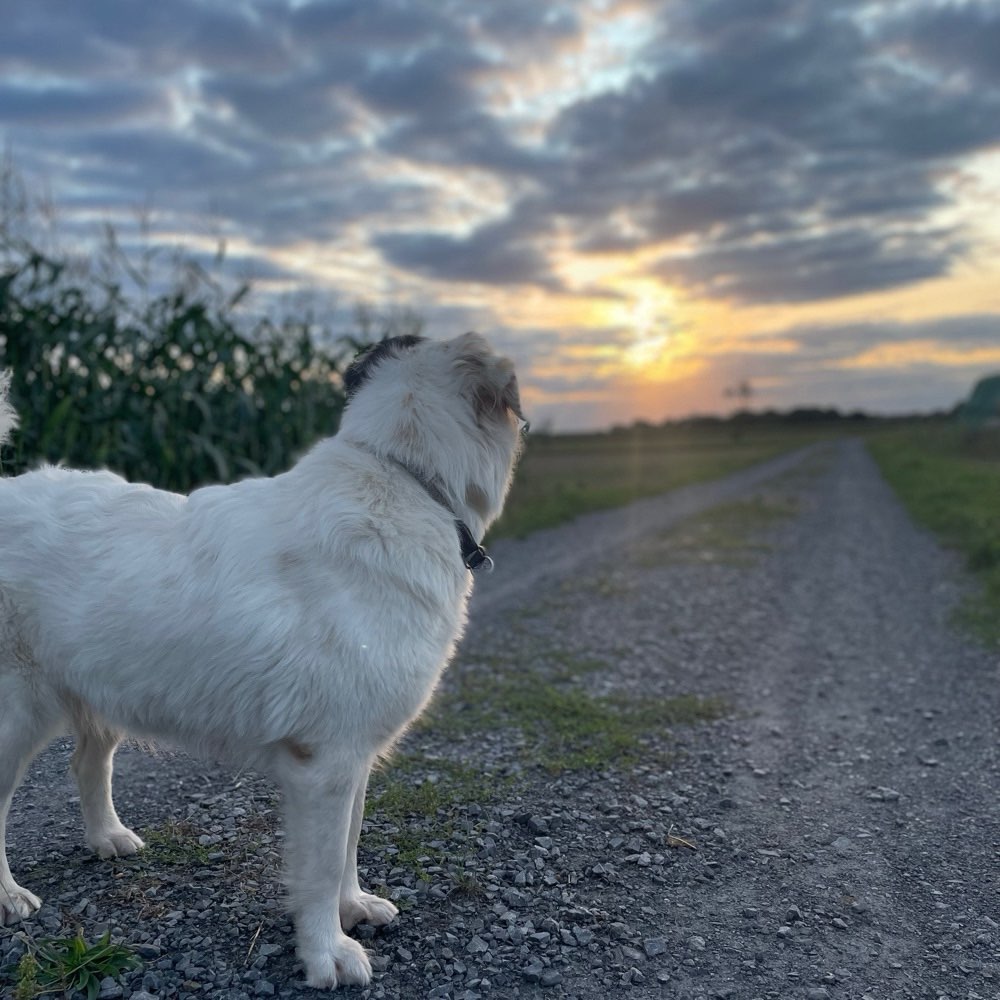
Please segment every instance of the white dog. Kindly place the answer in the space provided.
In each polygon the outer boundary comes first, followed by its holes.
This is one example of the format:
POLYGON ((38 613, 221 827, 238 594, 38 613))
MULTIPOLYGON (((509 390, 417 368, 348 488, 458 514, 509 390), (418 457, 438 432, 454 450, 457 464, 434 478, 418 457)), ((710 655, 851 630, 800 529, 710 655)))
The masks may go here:
MULTIPOLYGON (((513 366, 475 333, 444 342, 404 336, 383 341, 356 360, 344 375, 349 400, 337 436, 323 441, 283 475, 199 489, 187 497, 129 483, 110 472, 84 472, 48 467, 0 482, 0 924, 29 916, 41 902, 12 879, 4 848, 4 823, 14 789, 31 759, 56 733, 72 728, 78 741, 73 759, 88 843, 102 858, 131 855, 144 844, 116 815, 111 796, 112 757, 125 732, 234 758, 270 775, 284 792, 288 892, 309 985, 368 984, 372 970, 365 949, 343 932, 361 920, 384 925, 398 914, 392 903, 359 888, 356 853, 369 770, 425 705, 463 630, 474 567, 486 557, 476 542, 501 511, 519 449, 521 410, 513 366)), ((0 379, 0 433, 16 424, 0 379)))

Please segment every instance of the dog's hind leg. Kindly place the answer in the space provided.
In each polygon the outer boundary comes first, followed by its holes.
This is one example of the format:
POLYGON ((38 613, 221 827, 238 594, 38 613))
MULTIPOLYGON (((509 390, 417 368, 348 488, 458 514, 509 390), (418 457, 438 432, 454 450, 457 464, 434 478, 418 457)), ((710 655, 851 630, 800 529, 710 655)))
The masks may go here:
POLYGON ((46 702, 36 696, 27 678, 22 673, 6 672, 0 663, 0 927, 27 917, 42 904, 38 897, 15 882, 9 868, 6 852, 6 819, 15 790, 34 756, 59 729, 63 716, 54 700, 46 702))
POLYGON ((363 921, 378 926, 389 924, 398 914, 398 908, 387 899, 365 892, 360 887, 357 865, 357 848, 363 819, 367 780, 367 773, 355 793, 345 859, 345 868, 341 886, 339 906, 340 918, 344 930, 348 930, 363 921))
POLYGON ((83 710, 74 714, 74 724, 77 735, 77 743, 71 765, 80 793, 81 808, 85 826, 87 843, 102 858, 133 855, 144 846, 144 842, 136 834, 121 823, 112 800, 113 757, 121 738, 120 734, 106 727, 83 710))

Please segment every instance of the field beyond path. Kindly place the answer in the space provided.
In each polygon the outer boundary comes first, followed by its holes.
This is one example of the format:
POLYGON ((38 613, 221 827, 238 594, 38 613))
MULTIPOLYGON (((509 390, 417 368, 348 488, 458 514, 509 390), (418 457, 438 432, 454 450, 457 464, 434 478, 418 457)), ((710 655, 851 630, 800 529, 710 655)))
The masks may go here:
MULTIPOLYGON (((676 1000, 996 999, 1000 994, 1000 681, 997 655, 950 624, 955 608, 971 584, 955 557, 911 521, 859 440, 817 444, 730 475, 490 547, 497 571, 478 580, 468 634, 431 710, 374 782, 362 845, 362 879, 402 907, 400 920, 383 931, 360 927, 379 972, 371 987, 343 995, 388 998, 670 998, 676 1000)), ((115 797, 122 817, 151 843, 141 860, 100 864, 85 853, 65 768, 71 746, 65 741, 37 760, 10 813, 9 854, 16 877, 46 900, 28 929, 33 935, 111 932, 136 950, 144 964, 106 996, 308 997, 280 903, 278 805, 266 782, 176 755, 121 751, 115 797)), ((8 930, 0 932, 0 969, 10 968, 24 947, 8 930)))

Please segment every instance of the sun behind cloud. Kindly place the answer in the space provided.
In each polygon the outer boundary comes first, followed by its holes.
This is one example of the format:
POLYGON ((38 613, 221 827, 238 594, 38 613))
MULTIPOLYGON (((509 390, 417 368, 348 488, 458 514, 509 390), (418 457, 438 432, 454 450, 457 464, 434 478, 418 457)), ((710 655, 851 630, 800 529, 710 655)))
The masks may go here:
POLYGON ((673 337, 669 315, 673 305, 672 296, 666 291, 648 289, 640 292, 627 309, 630 313, 631 341, 625 351, 624 362, 638 373, 660 368, 669 358, 669 351, 673 337))
POLYGON ((619 344, 614 366, 618 373, 634 381, 667 381, 691 372, 690 337, 685 331, 682 306, 675 291, 661 282, 647 279, 619 279, 608 284, 614 295, 593 304, 590 317, 594 325, 620 331, 619 344))

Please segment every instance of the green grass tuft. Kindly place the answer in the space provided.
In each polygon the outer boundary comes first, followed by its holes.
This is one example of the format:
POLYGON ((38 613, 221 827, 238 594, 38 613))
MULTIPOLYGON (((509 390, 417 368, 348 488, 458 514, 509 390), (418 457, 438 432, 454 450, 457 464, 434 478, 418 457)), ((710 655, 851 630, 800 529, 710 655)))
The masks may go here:
POLYGON ((459 834, 467 841, 464 813, 469 802, 485 806, 504 786, 504 782, 484 772, 447 759, 433 759, 418 753, 397 755, 386 766, 372 773, 365 809, 365 816, 375 822, 363 839, 364 848, 393 852, 395 863, 413 869, 420 878, 427 878, 426 868, 455 857, 455 848, 441 846, 459 834))
POLYGON ((112 943, 108 932, 91 946, 79 932, 72 938, 49 939, 38 942, 19 962, 14 996, 16 1000, 30 1000, 46 994, 62 993, 68 996, 74 993, 84 993, 89 1000, 97 1000, 103 978, 110 977, 116 979, 123 973, 140 965, 139 959, 125 946, 112 943))
POLYGON ((421 754, 400 755, 373 775, 367 809, 369 813, 377 811, 381 819, 391 822, 403 823, 415 818, 424 818, 440 812, 448 812, 468 801, 482 801, 491 796, 495 786, 482 772, 450 760, 429 758, 421 754))
POLYGON ((212 849, 197 842, 199 831, 194 825, 188 822, 171 821, 158 828, 143 830, 143 837, 146 844, 146 851, 143 856, 144 861, 175 865, 194 863, 207 863, 212 849))

